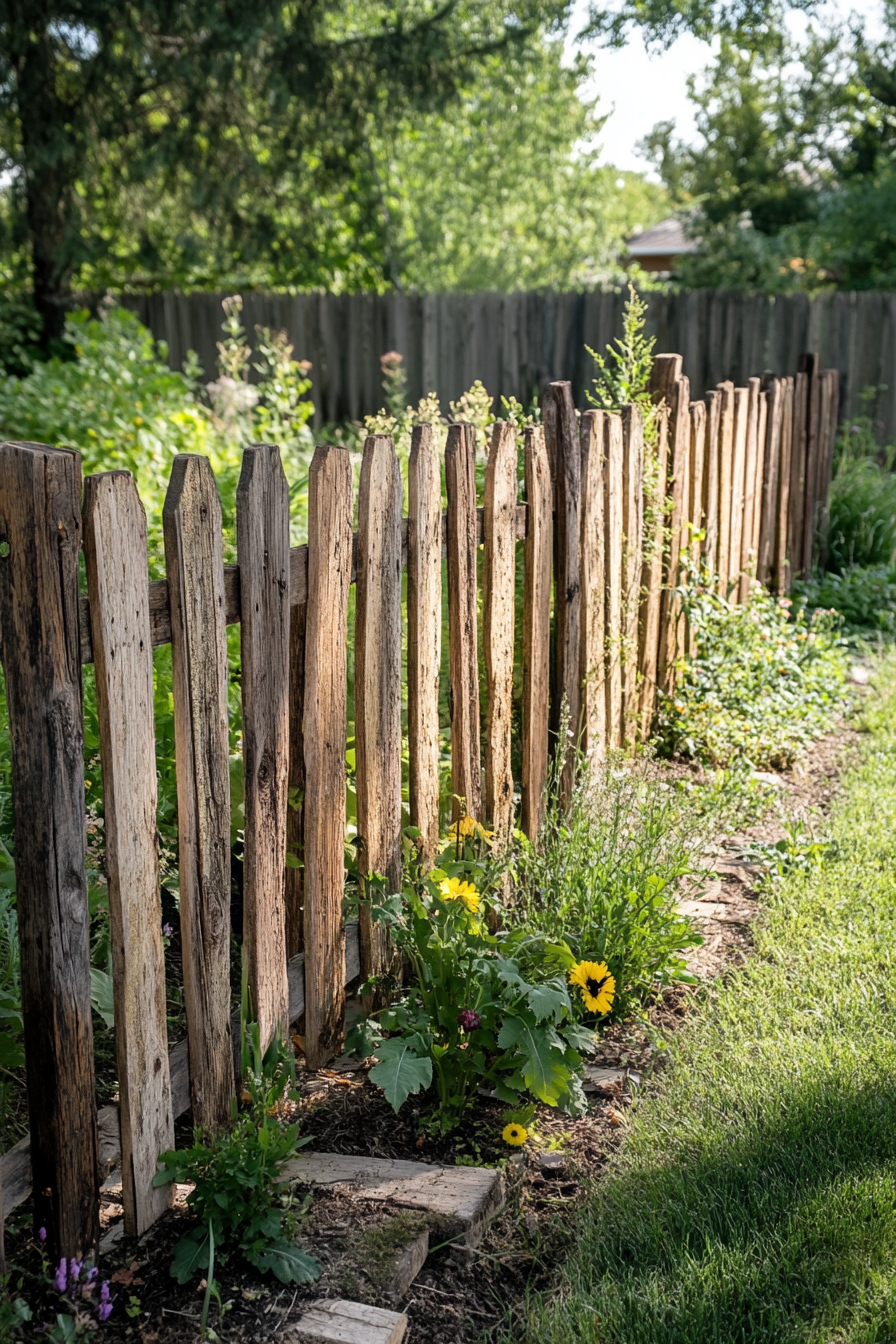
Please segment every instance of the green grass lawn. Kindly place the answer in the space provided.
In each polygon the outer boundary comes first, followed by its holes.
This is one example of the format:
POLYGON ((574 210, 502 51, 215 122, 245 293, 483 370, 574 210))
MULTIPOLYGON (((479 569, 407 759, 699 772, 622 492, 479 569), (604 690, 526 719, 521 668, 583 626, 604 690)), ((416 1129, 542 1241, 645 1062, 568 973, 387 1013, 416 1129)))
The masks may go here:
POLYGON ((847 775, 827 827, 836 844, 812 872, 786 876, 764 898, 753 958, 710 991, 691 1023, 670 1045, 671 1065, 659 1093, 637 1104, 624 1148, 582 1212, 577 1249, 562 1269, 556 1292, 530 1301, 523 1326, 514 1326, 513 1340, 614 1344, 735 1344, 768 1340, 778 1344, 878 1344, 896 1340, 896 769, 896 659, 889 659, 863 712, 861 760, 847 775))

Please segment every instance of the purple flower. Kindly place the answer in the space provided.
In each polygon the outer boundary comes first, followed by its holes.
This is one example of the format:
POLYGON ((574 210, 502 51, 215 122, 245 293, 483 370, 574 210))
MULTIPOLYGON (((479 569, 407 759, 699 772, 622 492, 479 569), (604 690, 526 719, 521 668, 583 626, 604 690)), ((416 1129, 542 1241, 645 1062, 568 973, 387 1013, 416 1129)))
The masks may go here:
POLYGON ((41 1227, 38 1234, 39 1238, 42 1243, 46 1241, 47 1237, 47 1231, 46 1227, 41 1227))
POLYGON ((481 1023, 481 1018, 474 1010, 464 1009, 459 1012, 457 1017, 457 1021, 464 1031, 471 1032, 477 1029, 481 1023))
POLYGON ((86 1283, 92 1283, 98 1275, 98 1270, 96 1266, 91 1266, 86 1273, 86 1283))
POLYGON ((173 928, 169 923, 165 923, 162 928, 162 932, 164 937, 171 937, 173 934, 173 928))
POLYGON ((99 1303, 96 1311, 97 1319, 101 1322, 106 1321, 111 1313, 113 1308, 112 1302, 110 1301, 99 1303))
POLYGON ((72 1258, 69 1264, 69 1273, 70 1281, 74 1283, 78 1282, 81 1273, 82 1263, 73 1258, 72 1258))
POLYGON ((55 1274, 54 1283, 56 1290, 61 1293, 66 1291, 67 1285, 67 1262, 64 1256, 60 1262, 55 1274))
POLYGON ((109 1283, 109 1281, 103 1281, 100 1292, 100 1299, 101 1303, 106 1304, 111 1301, 109 1283))

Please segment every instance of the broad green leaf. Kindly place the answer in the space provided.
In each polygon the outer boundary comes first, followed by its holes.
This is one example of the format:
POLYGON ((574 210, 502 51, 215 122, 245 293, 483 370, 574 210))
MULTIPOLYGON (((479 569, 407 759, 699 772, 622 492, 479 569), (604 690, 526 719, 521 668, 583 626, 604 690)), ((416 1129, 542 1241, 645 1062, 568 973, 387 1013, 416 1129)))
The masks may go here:
POLYGON ((24 1067, 25 1063, 24 1047, 7 1032, 0 1032, 0 1067, 11 1069, 19 1069, 24 1067))
POLYGON ((91 983, 91 999, 92 1007, 102 1019, 108 1029, 114 1028, 114 999, 112 978, 108 973, 92 966, 90 971, 91 983))
POLYGON ((428 1057, 422 1057, 413 1051, 410 1044, 404 1038, 392 1038, 377 1048, 379 1062, 369 1073, 369 1079, 383 1090, 386 1098, 397 1113, 410 1094, 427 1089, 432 1081, 432 1060, 428 1057))
POLYGON ((564 1011, 569 1009, 569 999, 565 988, 559 987, 555 982, 527 986, 526 995, 529 1005, 537 1021, 541 1021, 549 1017, 553 1017, 555 1023, 561 1021, 564 1011))
POLYGON ((187 1283, 198 1270, 208 1269, 210 1242, 208 1226, 204 1224, 191 1230, 175 1245, 170 1273, 181 1285, 187 1283))
POLYGON ((561 1052, 555 1044, 556 1036, 551 1028, 527 1020, 523 1015, 505 1018, 498 1039, 499 1045, 505 1049, 516 1047, 522 1054, 522 1071, 525 1084, 531 1093, 546 1104, 555 1105, 566 1090, 570 1073, 563 1061, 561 1052))
POLYGON ((561 1028, 559 1033, 566 1042, 577 1050, 586 1053, 594 1053, 597 1048, 598 1042, 596 1034, 577 1023, 568 1023, 561 1028))
POLYGON ((320 1277, 321 1267, 319 1262, 299 1249, 296 1245, 286 1241, 278 1241, 268 1245, 264 1252, 244 1251, 248 1259, 259 1269, 263 1271, 270 1270, 284 1284, 306 1284, 314 1282, 320 1277))

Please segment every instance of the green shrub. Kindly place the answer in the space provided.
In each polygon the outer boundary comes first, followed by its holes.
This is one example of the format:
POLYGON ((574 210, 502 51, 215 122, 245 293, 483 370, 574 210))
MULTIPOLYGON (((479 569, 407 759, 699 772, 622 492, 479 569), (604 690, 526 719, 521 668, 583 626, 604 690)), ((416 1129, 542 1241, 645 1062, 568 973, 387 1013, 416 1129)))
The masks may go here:
POLYGON ((810 609, 821 607, 836 610, 842 618, 847 632, 879 631, 890 634, 896 633, 896 566, 882 564, 869 566, 849 565, 838 573, 820 573, 794 585, 794 598, 810 609))
POLYGON ((836 613, 818 609, 807 623, 802 610, 791 617, 791 602, 776 598, 754 583, 748 603, 733 605, 716 594, 708 584, 693 582, 680 590, 690 629, 696 636, 697 655, 683 662, 675 695, 660 699, 658 733, 666 752, 724 766, 740 759, 755 767, 786 768, 809 742, 831 730, 845 705, 846 664, 836 613))
POLYGON ((896 564, 896 475, 893 471, 894 449, 880 450, 875 436, 873 421, 866 415, 842 424, 836 448, 836 465, 830 492, 830 521, 825 567, 835 573, 842 573, 853 567, 896 564))

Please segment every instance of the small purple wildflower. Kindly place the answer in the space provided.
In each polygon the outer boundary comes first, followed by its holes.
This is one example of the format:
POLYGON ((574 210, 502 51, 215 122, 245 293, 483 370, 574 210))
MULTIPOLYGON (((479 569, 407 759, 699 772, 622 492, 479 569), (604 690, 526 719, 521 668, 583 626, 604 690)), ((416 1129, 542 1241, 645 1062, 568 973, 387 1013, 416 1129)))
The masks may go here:
POLYGON ((47 1231, 46 1227, 41 1227, 38 1234, 39 1238, 42 1243, 47 1240, 47 1231))
POLYGON ((171 937, 173 934, 173 928, 169 923, 165 923, 162 928, 162 932, 164 937, 171 937))
POLYGON ((101 1303, 106 1304, 111 1301, 109 1283, 109 1281, 103 1281, 101 1285, 100 1298, 101 1303))
POLYGON ((80 1262, 74 1258, 72 1258, 69 1264, 69 1275, 71 1283, 77 1283, 80 1277, 82 1266, 82 1262, 80 1262))
POLYGON ((96 1266, 91 1266, 87 1271, 85 1280, 88 1284, 93 1282, 96 1278, 98 1274, 98 1270, 96 1266))
POLYGON ((97 1318, 101 1323, 106 1321, 111 1313, 113 1308, 112 1301, 99 1303, 96 1313, 97 1318))
POLYGON ((464 1009, 459 1012, 457 1017, 457 1021, 464 1031, 471 1032, 477 1029, 481 1023, 481 1018, 474 1010, 464 1009))
POLYGON ((66 1291, 67 1285, 67 1262, 64 1256, 60 1262, 55 1274, 54 1283, 56 1290, 61 1293, 66 1291))

